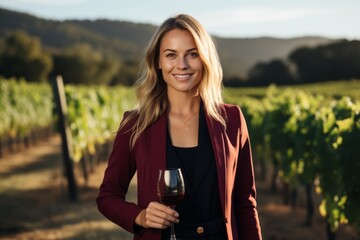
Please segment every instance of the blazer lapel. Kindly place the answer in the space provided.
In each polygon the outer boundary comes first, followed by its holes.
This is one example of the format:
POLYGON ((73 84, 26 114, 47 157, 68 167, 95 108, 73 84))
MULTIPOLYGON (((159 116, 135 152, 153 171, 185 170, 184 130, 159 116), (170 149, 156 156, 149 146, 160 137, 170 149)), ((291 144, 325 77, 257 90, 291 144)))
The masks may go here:
POLYGON ((207 141, 209 141, 209 133, 205 119, 204 108, 203 110, 203 106, 201 103, 199 118, 198 144, 198 151, 197 158, 195 162, 195 170, 196 174, 194 177, 193 182, 194 180, 192 187, 193 187, 193 191, 196 192, 199 187, 202 183, 206 177, 206 175, 208 172, 211 165, 212 154, 211 149, 207 149, 207 146, 211 145, 211 143, 207 141))
POLYGON ((214 152, 214 156, 216 161, 218 180, 218 184, 220 197, 221 205, 223 212, 225 212, 225 201, 226 195, 225 197, 226 175, 226 162, 225 131, 223 125, 219 122, 213 119, 208 115, 206 113, 206 121, 210 136, 210 137, 214 152))
POLYGON ((167 114, 163 114, 150 128, 149 126, 149 134, 147 137, 151 138, 149 139, 151 140, 146 142, 150 145, 148 146, 149 152, 153 152, 152 156, 148 156, 149 160, 153 160, 151 164, 153 170, 152 171, 154 175, 153 176, 156 180, 157 181, 160 168, 161 169, 165 169, 166 167, 166 140, 167 118, 167 114))

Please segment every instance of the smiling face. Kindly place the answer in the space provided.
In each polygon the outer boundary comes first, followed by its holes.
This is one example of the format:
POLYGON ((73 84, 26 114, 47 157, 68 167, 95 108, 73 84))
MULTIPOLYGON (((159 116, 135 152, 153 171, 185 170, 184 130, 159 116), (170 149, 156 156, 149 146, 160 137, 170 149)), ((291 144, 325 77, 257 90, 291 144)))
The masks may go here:
POLYGON ((168 93, 177 92, 196 92, 196 87, 200 82, 203 75, 203 65, 201 60, 194 40, 190 32, 186 30, 175 29, 166 33, 163 37, 160 44, 159 61, 159 67, 162 72, 163 78, 167 85, 168 93))

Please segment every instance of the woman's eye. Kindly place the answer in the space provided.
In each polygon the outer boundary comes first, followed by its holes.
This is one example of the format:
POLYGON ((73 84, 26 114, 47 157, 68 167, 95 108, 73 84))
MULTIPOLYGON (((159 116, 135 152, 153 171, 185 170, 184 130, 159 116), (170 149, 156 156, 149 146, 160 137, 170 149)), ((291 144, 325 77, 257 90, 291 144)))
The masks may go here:
POLYGON ((195 57, 194 58, 199 56, 200 55, 196 52, 193 52, 189 53, 190 58, 191 57, 195 57))
POLYGON ((175 58, 176 55, 174 53, 170 53, 165 56, 168 58, 175 58))

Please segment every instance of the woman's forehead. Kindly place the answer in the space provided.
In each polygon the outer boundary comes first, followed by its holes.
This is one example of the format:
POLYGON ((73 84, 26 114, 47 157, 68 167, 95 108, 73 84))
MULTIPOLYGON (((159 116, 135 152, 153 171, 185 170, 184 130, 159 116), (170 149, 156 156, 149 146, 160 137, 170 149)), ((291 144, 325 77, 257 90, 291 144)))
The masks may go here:
POLYGON ((161 40, 160 45, 160 51, 163 51, 167 49, 178 50, 185 49, 189 49, 196 48, 196 44, 193 37, 190 32, 186 30, 174 29, 165 34, 161 40))

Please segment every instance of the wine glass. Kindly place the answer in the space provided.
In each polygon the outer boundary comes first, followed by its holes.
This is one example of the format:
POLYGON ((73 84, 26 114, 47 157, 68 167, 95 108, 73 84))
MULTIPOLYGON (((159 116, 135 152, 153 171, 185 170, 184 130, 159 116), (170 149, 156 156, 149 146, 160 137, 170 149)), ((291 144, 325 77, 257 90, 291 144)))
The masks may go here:
MULTIPOLYGON (((169 206, 173 209, 185 196, 185 185, 181 170, 180 168, 171 168, 173 169, 159 170, 159 176, 157 184, 157 193, 159 198, 162 203, 169 206)), ((174 224, 172 221, 171 229, 171 233, 170 240, 176 240, 175 232, 174 228, 174 224)))

